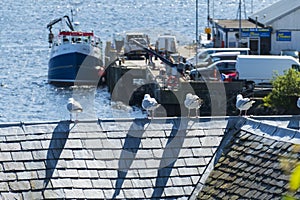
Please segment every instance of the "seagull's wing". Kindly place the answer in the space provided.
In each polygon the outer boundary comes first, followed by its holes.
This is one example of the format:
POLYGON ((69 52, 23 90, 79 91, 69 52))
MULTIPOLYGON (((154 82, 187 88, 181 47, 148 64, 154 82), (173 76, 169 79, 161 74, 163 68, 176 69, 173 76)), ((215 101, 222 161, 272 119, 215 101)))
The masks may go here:
POLYGON ((147 99, 143 99, 142 103, 142 107, 147 110, 151 109, 155 109, 158 105, 157 100, 156 102, 155 98, 145 98, 147 99))
POLYGON ((255 101, 250 100, 252 99, 246 98, 241 99, 237 100, 236 105, 237 108, 241 110, 246 110, 250 108, 255 101))
POLYGON ((297 107, 300 108, 300 96, 297 101, 297 107))
POLYGON ((250 99, 248 98, 244 98, 242 99, 238 99, 236 103, 236 106, 239 108, 243 107, 245 105, 249 102, 250 102, 250 99))
POLYGON ((200 107, 202 103, 202 101, 197 95, 193 95, 191 96, 187 96, 187 97, 184 103, 186 107, 192 109, 200 107))
POLYGON ((189 108, 190 107, 192 103, 192 99, 190 98, 186 98, 184 102, 185 107, 189 108))
POLYGON ((78 102, 74 100, 74 101, 68 103, 67 105, 67 109, 71 112, 82 112, 83 110, 83 109, 79 102, 78 102))

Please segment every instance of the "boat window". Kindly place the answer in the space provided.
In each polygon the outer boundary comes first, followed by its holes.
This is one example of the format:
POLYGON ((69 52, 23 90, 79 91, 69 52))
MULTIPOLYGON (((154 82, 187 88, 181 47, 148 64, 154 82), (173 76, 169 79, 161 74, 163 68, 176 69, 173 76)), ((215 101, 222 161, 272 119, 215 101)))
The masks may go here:
POLYGON ((65 36, 63 36, 63 43, 68 43, 69 41, 69 39, 65 36))
POLYGON ((99 38, 95 38, 95 42, 96 46, 101 47, 102 44, 100 39, 99 38))
POLYGON ((82 41, 81 42, 81 37, 78 37, 76 40, 77 43, 81 43, 82 41))

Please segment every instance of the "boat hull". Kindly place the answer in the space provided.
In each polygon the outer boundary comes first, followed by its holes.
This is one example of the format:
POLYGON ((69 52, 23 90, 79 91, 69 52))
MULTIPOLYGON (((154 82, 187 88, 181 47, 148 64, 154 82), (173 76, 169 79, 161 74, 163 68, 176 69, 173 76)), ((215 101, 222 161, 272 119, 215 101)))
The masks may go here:
POLYGON ((66 84, 70 85, 77 84, 97 84, 101 78, 99 75, 99 67, 103 66, 103 63, 101 59, 94 56, 88 55, 82 53, 76 52, 72 52, 64 54, 55 56, 50 59, 48 67, 48 82, 55 84, 66 84))
POLYGON ((100 79, 103 78, 99 75, 99 71, 103 65, 103 59, 101 58, 102 54, 101 49, 88 43, 65 43, 67 44, 53 45, 51 52, 50 59, 48 65, 48 82, 54 84, 63 84, 67 85, 84 84, 98 84, 100 79))

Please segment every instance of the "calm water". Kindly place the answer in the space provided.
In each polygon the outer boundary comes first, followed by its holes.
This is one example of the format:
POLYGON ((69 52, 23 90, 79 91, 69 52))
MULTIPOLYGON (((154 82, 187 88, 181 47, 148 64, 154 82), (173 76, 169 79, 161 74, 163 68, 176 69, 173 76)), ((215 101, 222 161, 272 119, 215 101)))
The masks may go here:
MULTIPOLYGON (((83 106, 85 111, 78 117, 86 119, 121 117, 138 117, 143 115, 139 109, 132 109, 118 103, 110 102, 110 96, 106 88, 81 87, 69 88, 58 88, 47 83, 47 65, 50 51, 47 40, 48 34, 46 27, 50 20, 70 13, 71 7, 79 9, 74 19, 80 22, 82 29, 93 30, 105 42, 112 39, 114 34, 134 30, 143 31, 149 34, 153 43, 158 34, 168 32, 176 35, 181 44, 192 43, 195 37, 195 0, 149 0, 145 1, 139 0, 71 0, 67 1, 55 0, 48 1, 40 0, 20 0, 16 1, 8 0, 0 0, 0 7, 0 96, 0 122, 33 121, 58 120, 68 119, 69 115, 66 109, 67 99, 72 96, 79 100, 83 106)), ((211 17, 218 18, 237 18, 238 0, 211 0, 211 17)), ((246 9, 248 15, 277 1, 278 0, 247 0, 246 9)), ((207 0, 199 0, 199 32, 203 31, 206 24, 207 12, 207 0)))

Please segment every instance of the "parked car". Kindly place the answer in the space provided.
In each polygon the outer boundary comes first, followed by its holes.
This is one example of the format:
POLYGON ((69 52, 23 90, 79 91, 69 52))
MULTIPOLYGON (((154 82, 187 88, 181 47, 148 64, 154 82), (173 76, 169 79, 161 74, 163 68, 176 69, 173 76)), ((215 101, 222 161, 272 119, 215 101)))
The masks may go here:
POLYGON ((285 50, 281 50, 281 51, 280 55, 283 56, 291 56, 295 58, 299 61, 299 52, 296 50, 291 50, 287 49, 285 50))
POLYGON ((231 81, 236 79, 238 73, 237 73, 235 65, 236 65, 236 60, 223 60, 215 62, 207 67, 199 68, 191 70, 189 75, 191 80, 193 80, 200 81, 198 80, 209 81, 214 80, 221 81, 219 80, 227 81, 231 81))
POLYGON ((238 51, 236 52, 220 52, 212 54, 210 56, 213 62, 219 61, 222 60, 236 60, 238 55, 240 55, 240 52, 238 51))
POLYGON ((211 54, 222 52, 240 52, 240 55, 249 55, 250 51, 250 49, 248 48, 208 48, 206 49, 202 49, 195 55, 194 56, 187 59, 187 62, 191 64, 196 67, 200 66, 198 65, 203 66, 205 63, 210 57, 211 54))

